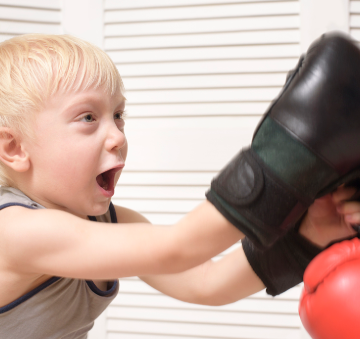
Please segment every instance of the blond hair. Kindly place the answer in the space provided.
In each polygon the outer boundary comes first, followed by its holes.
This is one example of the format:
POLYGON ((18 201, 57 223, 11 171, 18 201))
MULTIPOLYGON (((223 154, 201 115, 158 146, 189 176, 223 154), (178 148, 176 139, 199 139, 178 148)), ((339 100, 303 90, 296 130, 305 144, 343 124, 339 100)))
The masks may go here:
MULTIPOLYGON (((22 135, 31 135, 29 120, 33 118, 35 113, 41 109, 49 98, 60 90, 65 91, 76 91, 82 89, 101 87, 110 94, 124 90, 120 75, 116 67, 107 54, 99 48, 87 42, 69 35, 55 35, 29 34, 13 38, 0 43, 0 127, 12 128, 22 135)), ((10 182, 3 164, 0 161, 0 185, 6 185, 10 182)))

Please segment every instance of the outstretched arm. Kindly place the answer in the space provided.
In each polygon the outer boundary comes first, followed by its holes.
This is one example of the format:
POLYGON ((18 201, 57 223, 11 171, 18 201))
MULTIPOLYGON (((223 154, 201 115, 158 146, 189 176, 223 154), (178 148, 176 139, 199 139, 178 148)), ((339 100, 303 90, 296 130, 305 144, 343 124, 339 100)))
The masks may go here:
POLYGON ((255 293, 265 288, 262 282, 254 272, 250 266, 246 258, 241 246, 217 261, 210 260, 201 265, 181 273, 175 274, 151 276, 145 276, 139 277, 146 283, 165 294, 180 300, 191 303, 216 306, 232 303, 255 293))
MULTIPOLYGON (((215 262, 211 260, 201 265, 181 273, 155 276, 142 276, 141 279, 156 289, 174 298, 193 303, 209 305, 221 305, 231 303, 253 294, 265 288, 264 284, 252 269, 244 253, 242 246, 215 262)), ((360 223, 360 203, 349 201, 355 192, 355 188, 341 187, 333 193, 316 200, 310 207, 299 229, 300 234, 319 248, 323 248, 335 241, 355 235, 350 223, 360 223)))
MULTIPOLYGON (((211 260, 201 265, 181 273, 155 276, 142 276, 141 279, 156 289, 174 298, 193 303, 211 305, 221 305, 234 302, 257 292, 265 288, 264 284, 252 269, 244 253, 242 246, 215 262, 211 260)), ((352 236, 355 232, 348 221, 360 223, 360 203, 348 201, 355 192, 353 188, 340 187, 337 191, 315 201, 309 210, 300 227, 300 234, 320 249, 325 247, 334 241, 352 236)), ((260 255, 256 257, 266 265, 267 259, 260 255)), ((280 253, 282 257, 288 253, 280 253)), ((286 276, 286 272, 282 272, 282 276, 286 276)), ((272 264, 277 265, 274 261, 272 264)))
POLYGON ((17 206, 9 207, 1 211, 0 240, 0 258, 5 261, 5 266, 16 272, 24 274, 44 274, 85 279, 110 279, 129 276, 180 272, 200 264, 229 247, 240 239, 243 235, 234 227, 208 202, 204 202, 172 227, 156 226, 150 227, 146 224, 124 224, 115 228, 113 224, 96 223, 78 218, 68 213, 56 210, 31 210, 17 206))

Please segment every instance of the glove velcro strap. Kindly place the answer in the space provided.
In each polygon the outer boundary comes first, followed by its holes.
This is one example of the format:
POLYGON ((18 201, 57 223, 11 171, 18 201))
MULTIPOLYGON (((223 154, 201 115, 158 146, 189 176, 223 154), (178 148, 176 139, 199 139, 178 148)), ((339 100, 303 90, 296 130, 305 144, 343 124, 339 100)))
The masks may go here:
POLYGON ((303 200, 313 201, 321 190, 339 179, 339 175, 335 169, 313 152, 281 125, 270 117, 267 117, 260 126, 253 140, 252 147, 253 151, 263 163, 265 167, 279 178, 290 187, 296 190, 296 194, 303 197, 303 200))
POLYGON ((211 189, 215 191, 219 196, 226 197, 226 201, 231 204, 238 205, 246 205, 251 203, 258 197, 262 190, 264 185, 264 180, 261 168, 260 167, 252 155, 250 149, 245 149, 232 159, 230 162, 212 182, 211 189))
POLYGON ((306 210, 309 202, 301 202, 301 199, 291 187, 289 187, 270 172, 266 170, 265 166, 259 161, 251 149, 240 152, 220 174, 212 181, 211 188, 206 195, 207 199, 235 226, 242 232, 257 246, 261 248, 269 247, 273 243, 282 235, 286 232, 286 228, 282 227, 282 225, 288 226, 286 221, 289 216, 297 221, 306 210))

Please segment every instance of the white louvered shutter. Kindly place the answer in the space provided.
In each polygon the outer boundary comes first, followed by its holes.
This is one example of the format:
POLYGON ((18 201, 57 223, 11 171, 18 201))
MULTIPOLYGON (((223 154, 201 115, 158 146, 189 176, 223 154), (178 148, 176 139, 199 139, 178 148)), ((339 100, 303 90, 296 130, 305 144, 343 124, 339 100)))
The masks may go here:
POLYGON ((350 0, 350 33, 352 37, 359 41, 360 39, 360 1, 350 0))
MULTIPOLYGON (((126 124, 126 132, 129 142, 129 154, 126 168, 117 188, 114 203, 139 211, 153 223, 172 224, 201 202, 213 176, 243 147, 249 144, 254 130, 261 116, 282 87, 287 71, 294 67, 300 54, 299 1, 167 0, 137 0, 127 1, 105 0, 105 50, 116 63, 123 78, 126 89, 128 117, 126 124)), ((300 322, 297 311, 300 288, 296 287, 276 298, 269 297, 263 292, 236 303, 220 307, 209 307, 189 304, 174 300, 157 292, 136 278, 121 279, 120 293, 106 313, 106 339, 234 338, 293 339, 300 338, 300 322)))
MULTIPOLYGON (((299 1, 250 0, 104 0, 105 11, 104 16, 104 48, 117 64, 127 89, 129 119, 126 128, 130 149, 127 165, 116 192, 114 202, 140 211, 154 223, 170 224, 175 222, 204 199, 204 194, 212 178, 240 148, 250 143, 252 133, 261 115, 283 85, 286 72, 294 66, 300 53, 299 1)), ((131 339, 176 338, 262 338, 303 338, 297 313, 299 286, 274 299, 263 292, 239 302, 221 307, 207 307, 183 303, 160 294, 136 278, 121 280, 120 294, 98 322, 100 330, 92 331, 91 338, 102 339, 127 338, 131 339)), ((72 33, 73 26, 64 30, 64 17, 68 17, 72 9, 63 10, 66 0, 0 0, 0 41, 25 33, 72 33)), ((82 1, 85 6, 97 7, 103 0, 82 1)), ((89 24, 83 14, 75 18, 78 26, 89 24)), ((356 32, 356 10, 352 10, 352 32, 356 32)), ((82 31, 76 29, 73 33, 81 37, 82 31)), ((351 1, 353 9, 360 1, 351 1)))
POLYGON ((61 23, 61 4, 60 0, 0 0, 0 42, 15 36, 28 33, 60 34, 62 32, 61 23))

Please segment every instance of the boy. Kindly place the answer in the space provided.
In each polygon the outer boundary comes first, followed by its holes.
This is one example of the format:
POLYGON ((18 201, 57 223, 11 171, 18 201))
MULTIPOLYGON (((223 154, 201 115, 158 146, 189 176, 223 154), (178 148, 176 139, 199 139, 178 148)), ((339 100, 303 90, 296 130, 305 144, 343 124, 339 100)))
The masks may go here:
MULTIPOLYGON (((95 319, 117 294, 119 277, 141 275, 146 282, 166 293, 182 300, 208 304, 220 304, 234 301, 263 289, 264 284, 251 268, 241 248, 217 263, 208 262, 201 266, 195 267, 242 239, 244 235, 227 221, 209 202, 205 202, 172 227, 148 226, 145 218, 133 211, 111 204, 111 198, 125 162, 127 150, 123 116, 125 103, 121 79, 116 68, 104 52, 81 40, 67 36, 28 35, 15 38, 0 44, 0 162, 1 166, 0 215, 0 338, 85 338, 95 319), (173 275, 147 276, 153 274, 184 272, 173 275), (206 289, 200 277, 206 277, 206 289)), ((315 219, 310 212, 300 231, 318 245, 325 246, 332 240, 348 236, 353 233, 349 225, 342 223, 338 214, 332 215, 333 233, 313 233, 315 219)), ((338 201, 347 199, 354 193, 349 189, 342 189, 337 196, 338 201)), ((334 213, 336 205, 331 202, 326 208, 334 213)), ((318 223, 320 230, 329 226, 318 223)), ((315 206, 315 212, 322 209, 315 206)))

